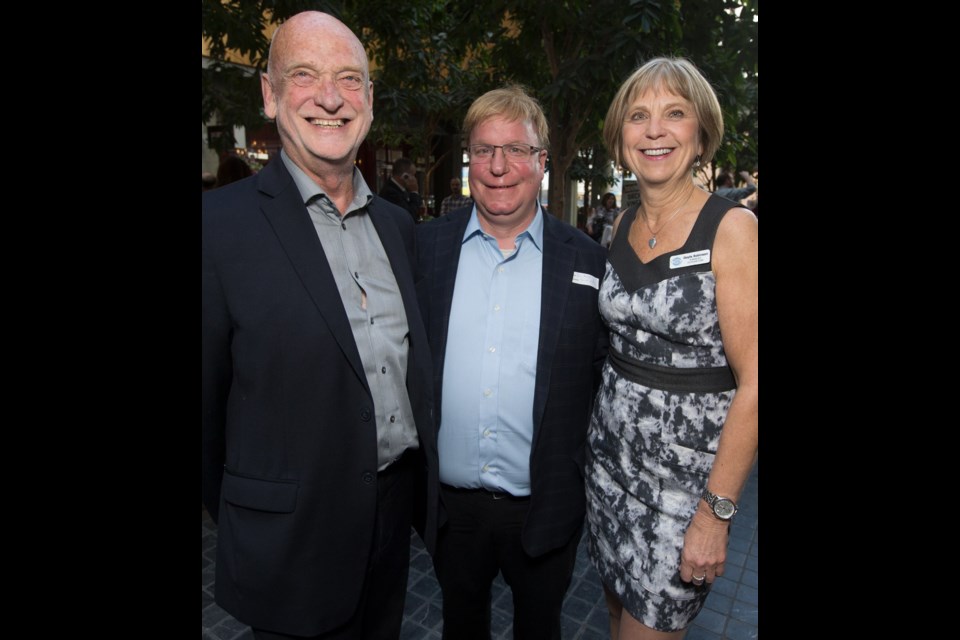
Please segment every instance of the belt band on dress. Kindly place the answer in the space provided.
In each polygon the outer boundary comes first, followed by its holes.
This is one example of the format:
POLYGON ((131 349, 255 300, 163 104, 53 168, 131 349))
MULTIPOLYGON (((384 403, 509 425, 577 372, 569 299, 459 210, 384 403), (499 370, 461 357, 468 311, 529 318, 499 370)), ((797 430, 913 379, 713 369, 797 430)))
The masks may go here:
POLYGON ((680 393, 717 393, 737 388, 731 367, 686 368, 665 367, 637 361, 611 349, 608 353, 608 359, 614 370, 624 377, 634 382, 651 388, 680 393))

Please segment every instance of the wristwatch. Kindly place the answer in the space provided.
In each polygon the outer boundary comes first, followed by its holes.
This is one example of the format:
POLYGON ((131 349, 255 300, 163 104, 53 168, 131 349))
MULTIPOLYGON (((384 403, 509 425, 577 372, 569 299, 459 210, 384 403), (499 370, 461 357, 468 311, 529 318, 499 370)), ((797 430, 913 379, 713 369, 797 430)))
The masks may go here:
POLYGON ((705 487, 702 498, 711 508, 715 517, 721 520, 728 521, 737 513, 738 509, 737 505, 729 498, 719 496, 712 493, 705 487))

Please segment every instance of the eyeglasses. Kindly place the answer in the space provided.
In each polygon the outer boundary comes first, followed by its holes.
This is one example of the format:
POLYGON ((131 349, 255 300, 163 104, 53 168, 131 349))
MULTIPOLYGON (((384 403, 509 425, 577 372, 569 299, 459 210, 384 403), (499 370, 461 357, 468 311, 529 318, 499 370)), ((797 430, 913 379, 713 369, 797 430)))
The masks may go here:
POLYGON ((528 159, 532 153, 542 151, 543 149, 528 144, 520 143, 511 143, 504 145, 473 144, 468 146, 468 150, 472 162, 481 163, 491 162, 497 148, 501 148, 507 160, 520 161, 528 159))
MULTIPOLYGON (((345 90, 354 91, 363 88, 364 80, 362 75, 352 71, 346 71, 337 74, 335 79, 337 86, 345 90)), ((319 74, 312 70, 308 69, 298 69, 286 75, 293 83, 300 87, 307 88, 315 86, 319 81, 319 74)))

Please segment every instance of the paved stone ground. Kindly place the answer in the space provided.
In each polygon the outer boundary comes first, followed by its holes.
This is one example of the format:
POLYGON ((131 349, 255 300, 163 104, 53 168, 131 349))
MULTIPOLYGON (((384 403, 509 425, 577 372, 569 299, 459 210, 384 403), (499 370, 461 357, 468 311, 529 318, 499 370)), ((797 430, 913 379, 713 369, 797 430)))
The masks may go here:
MULTIPOLYGON (((753 471, 741 498, 739 512, 731 529, 731 539, 724 576, 716 581, 704 608, 689 629, 685 640, 742 640, 758 638, 758 465, 753 471)), ((563 605, 562 640, 607 640, 609 636, 608 617, 598 576, 587 558, 585 541, 580 543, 573 580, 563 605)), ((404 619, 401 640, 440 640, 442 629, 442 600, 430 559, 417 535, 411 534, 411 563, 404 619)), ((204 510, 202 519, 202 640, 253 640, 252 632, 213 603, 213 585, 216 544, 216 527, 204 510)), ((492 637, 496 640, 512 640, 512 601, 510 591, 499 575, 493 586, 492 637)))

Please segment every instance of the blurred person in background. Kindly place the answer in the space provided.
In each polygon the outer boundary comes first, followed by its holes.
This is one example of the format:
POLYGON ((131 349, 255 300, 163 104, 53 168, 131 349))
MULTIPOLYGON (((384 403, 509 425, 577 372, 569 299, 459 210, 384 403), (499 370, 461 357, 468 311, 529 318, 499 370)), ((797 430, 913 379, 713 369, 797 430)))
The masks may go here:
POLYGON ((724 197, 735 202, 739 202, 757 191, 757 185, 755 180, 749 172, 742 171, 738 173, 745 183, 745 187, 735 187, 733 177, 728 173, 722 173, 718 176, 714 193, 719 196, 724 197))
POLYGON ((216 181, 219 188, 226 185, 251 176, 253 173, 250 167, 243 159, 238 156, 231 154, 222 159, 218 168, 216 181))
POLYGON ((451 195, 443 199, 439 216, 445 215, 459 208, 470 206, 472 207, 474 203, 471 197, 462 195, 462 185, 459 178, 453 178, 450 182, 451 195))
POLYGON ((216 176, 209 172, 202 172, 202 192, 208 191, 216 187, 216 176))
POLYGON ((613 193, 608 192, 602 196, 600 204, 588 221, 587 226, 587 233, 605 248, 609 248, 610 240, 612 236, 612 228, 618 212, 616 197, 613 193))
POLYGON ((405 158, 400 158, 393 163, 391 178, 387 181, 381 189, 379 195, 386 200, 406 209, 415 223, 419 221, 423 202, 418 190, 418 183, 413 162, 405 158))

